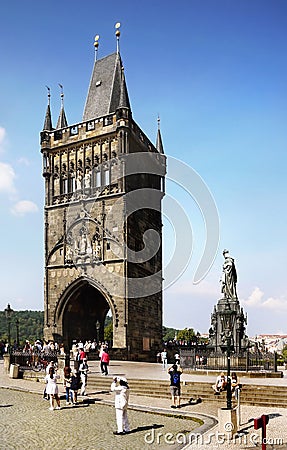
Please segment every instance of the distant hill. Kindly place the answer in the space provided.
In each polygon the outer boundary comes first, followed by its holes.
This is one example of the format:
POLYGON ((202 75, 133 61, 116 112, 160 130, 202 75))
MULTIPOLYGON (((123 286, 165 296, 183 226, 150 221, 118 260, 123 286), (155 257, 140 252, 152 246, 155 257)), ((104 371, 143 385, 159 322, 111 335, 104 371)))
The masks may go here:
MULTIPOLYGON (((44 313, 43 311, 38 311, 26 310, 24 311, 14 311, 11 317, 10 328, 11 343, 13 344, 14 340, 16 340, 16 322, 18 318, 19 324, 19 341, 22 346, 26 339, 33 343, 37 339, 43 339, 44 313)), ((8 341, 8 325, 6 317, 4 311, 0 311, 0 340, 3 340, 4 342, 8 341)))
MULTIPOLYGON (((26 340, 33 342, 37 339, 43 340, 44 315, 44 311, 38 311, 26 310, 24 311, 14 311, 11 318, 10 332, 11 336, 11 345, 16 339, 16 321, 19 320, 19 335, 20 347, 24 344, 26 340)), ((4 311, 0 311, 0 339, 7 343, 8 339, 8 326, 4 311)), ((166 341, 173 340, 175 336, 179 331, 173 328, 163 327, 163 340, 166 341)), ((104 337, 108 340, 112 339, 112 317, 106 316, 105 327, 107 334, 108 335, 104 337)))

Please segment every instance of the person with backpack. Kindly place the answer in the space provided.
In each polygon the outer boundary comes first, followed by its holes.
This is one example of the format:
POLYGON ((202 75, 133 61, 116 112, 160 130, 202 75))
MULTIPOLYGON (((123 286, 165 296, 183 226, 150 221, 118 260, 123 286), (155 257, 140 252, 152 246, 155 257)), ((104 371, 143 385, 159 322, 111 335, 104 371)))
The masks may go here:
POLYGON ((180 378, 182 374, 182 369, 179 365, 175 364, 174 364, 168 369, 168 373, 170 376, 170 388, 172 400, 172 403, 171 408, 180 408, 180 378))

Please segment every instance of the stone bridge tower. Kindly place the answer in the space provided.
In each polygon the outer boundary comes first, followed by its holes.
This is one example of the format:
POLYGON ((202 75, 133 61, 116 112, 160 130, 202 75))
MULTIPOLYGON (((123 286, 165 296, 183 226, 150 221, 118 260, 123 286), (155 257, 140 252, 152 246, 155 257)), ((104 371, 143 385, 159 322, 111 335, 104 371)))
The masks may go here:
POLYGON ((104 324, 107 313, 112 314, 113 326, 113 356, 122 359, 154 360, 155 354, 161 346, 162 328, 162 219, 161 204, 164 193, 164 184, 166 164, 159 128, 155 146, 133 120, 121 57, 118 51, 95 62, 89 88, 82 121, 68 126, 63 102, 64 94, 61 90, 62 105, 56 128, 52 126, 50 102, 50 92, 48 88, 48 103, 43 130, 40 136, 43 159, 43 176, 45 180, 45 265, 44 304, 45 316, 44 335, 46 339, 54 339, 70 347, 73 339, 104 341, 104 324))

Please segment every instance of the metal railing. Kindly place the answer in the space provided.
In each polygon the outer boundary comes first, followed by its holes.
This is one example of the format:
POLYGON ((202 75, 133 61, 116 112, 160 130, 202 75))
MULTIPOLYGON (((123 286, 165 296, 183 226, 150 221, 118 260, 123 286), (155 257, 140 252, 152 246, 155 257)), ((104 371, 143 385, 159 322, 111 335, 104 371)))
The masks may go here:
POLYGON ((25 352, 16 350, 12 350, 10 357, 10 364, 15 364, 19 365, 19 369, 23 371, 24 370, 45 371, 46 368, 50 361, 58 362, 58 352, 25 352))
MULTIPOLYGON (((230 367, 232 371, 259 372, 277 372, 277 354, 268 352, 253 353, 246 351, 247 352, 236 353, 232 353, 230 357, 230 367)), ((226 354, 213 352, 207 349, 205 350, 199 350, 195 348, 190 349, 179 349, 180 357, 180 362, 182 367, 194 370, 225 370, 227 366, 227 358, 226 354)))

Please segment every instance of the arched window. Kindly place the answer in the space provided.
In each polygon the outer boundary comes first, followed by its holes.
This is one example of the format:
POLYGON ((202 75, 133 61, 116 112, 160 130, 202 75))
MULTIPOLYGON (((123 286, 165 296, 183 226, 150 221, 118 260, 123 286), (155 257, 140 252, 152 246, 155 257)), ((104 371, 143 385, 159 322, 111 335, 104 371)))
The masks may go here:
POLYGON ((102 167, 103 167, 103 185, 106 186, 110 184, 110 167, 108 163, 104 163, 102 167))
POLYGON ((101 174, 100 170, 95 170, 94 173, 94 187, 96 187, 96 188, 101 186, 101 174))
POLYGON ((68 192, 68 178, 66 176, 61 179, 61 194, 67 194, 68 192))

